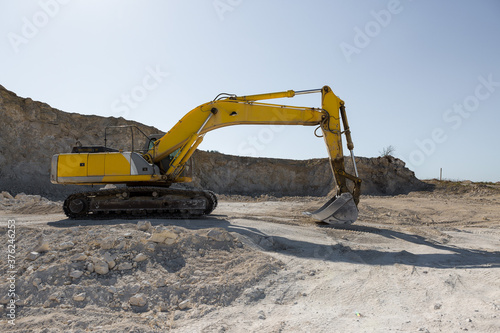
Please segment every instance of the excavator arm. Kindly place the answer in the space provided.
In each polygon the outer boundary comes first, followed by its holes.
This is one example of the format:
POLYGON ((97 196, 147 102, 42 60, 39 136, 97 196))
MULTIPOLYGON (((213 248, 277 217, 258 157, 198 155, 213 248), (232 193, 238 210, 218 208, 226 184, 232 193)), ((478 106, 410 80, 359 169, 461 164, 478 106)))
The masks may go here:
MULTIPOLYGON (((204 104, 194 109, 184 116, 173 128, 154 144, 153 148, 146 154, 148 159, 157 163, 177 150, 177 152, 166 171, 166 175, 170 181, 176 182, 183 170, 185 165, 196 149, 201 143, 205 134, 210 131, 226 126, 239 125, 292 125, 319 126, 327 148, 332 169, 338 187, 337 200, 349 202, 353 199, 355 206, 347 203, 343 206, 349 206, 349 213, 340 219, 353 222, 357 216, 357 205, 359 201, 361 181, 358 176, 353 151, 354 146, 352 140, 345 110, 344 102, 333 93, 330 87, 326 86, 321 89, 296 92, 292 90, 282 92, 245 96, 226 96, 204 104), (309 108, 263 103, 258 101, 270 99, 285 98, 308 93, 322 93, 322 108, 309 108), (341 133, 346 135, 347 146, 350 151, 355 172, 355 176, 345 172, 341 133), (347 179, 353 183, 352 190, 347 187, 347 179), (341 120, 344 132, 341 128, 341 120)), ((327 209, 330 205, 310 214, 323 221, 331 215, 331 210, 327 209)))
POLYGON ((208 214, 216 207, 215 195, 209 191, 191 192, 168 191, 164 188, 173 183, 187 182, 183 172, 188 161, 202 141, 205 134, 219 128, 236 125, 292 125, 317 126, 315 134, 323 137, 328 151, 330 162, 337 186, 337 194, 317 211, 307 214, 318 220, 333 223, 354 223, 358 214, 357 205, 359 201, 361 181, 358 176, 353 151, 353 146, 343 101, 335 95, 327 85, 320 89, 301 91, 290 90, 282 92, 245 96, 222 94, 212 101, 199 106, 186 114, 172 129, 159 139, 154 141, 145 153, 111 151, 105 147, 79 148, 75 153, 54 155, 52 161, 51 182, 61 184, 126 184, 132 186, 133 190, 115 190, 73 195, 65 201, 64 208, 67 215, 71 217, 94 216, 102 217, 110 213, 127 212, 133 214, 140 212, 160 213, 170 217, 173 212, 179 216, 208 214), (322 99, 321 108, 312 108, 263 103, 262 100, 286 98, 309 93, 321 93, 322 99), (355 171, 355 175, 348 174, 345 169, 341 134, 345 134, 355 171), (162 186, 136 189, 136 185, 143 186, 149 185, 162 186), (316 132, 321 128, 321 135, 316 132))

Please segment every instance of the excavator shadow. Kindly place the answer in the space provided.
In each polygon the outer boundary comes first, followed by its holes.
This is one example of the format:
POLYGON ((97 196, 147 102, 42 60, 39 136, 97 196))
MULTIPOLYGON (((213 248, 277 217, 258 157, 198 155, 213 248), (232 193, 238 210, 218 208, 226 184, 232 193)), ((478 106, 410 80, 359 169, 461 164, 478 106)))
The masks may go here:
POLYGON ((322 244, 280 236, 268 235, 257 228, 245 226, 237 226, 230 224, 225 228, 229 231, 238 233, 248 237, 266 251, 277 252, 298 257, 335 262, 343 262, 363 264, 367 265, 386 266, 401 264, 419 267, 438 268, 483 268, 500 267, 500 251, 488 251, 448 245, 428 239, 419 235, 381 228, 359 225, 348 225, 336 226, 325 223, 322 228, 334 230, 347 230, 359 233, 369 233, 371 237, 377 237, 380 241, 389 243, 394 242, 399 243, 399 248, 416 245, 421 249, 425 249, 424 253, 412 253, 405 250, 396 251, 392 250, 379 250, 380 247, 368 242, 364 245, 361 240, 355 248, 342 243, 342 240, 331 238, 335 244, 329 245, 322 244))
POLYGON ((383 232, 383 229, 381 229, 373 227, 366 226, 353 224, 354 225, 334 225, 324 222, 316 222, 316 225, 321 228, 336 230, 341 230, 357 232, 371 233, 375 234, 379 234, 383 232))
POLYGON ((388 266, 398 264, 420 267, 437 268, 487 268, 500 267, 500 251, 489 251, 467 248, 444 244, 415 234, 402 232, 389 229, 358 225, 348 225, 336 226, 324 223, 318 223, 321 228, 336 230, 347 230, 359 233, 367 233, 383 242, 398 242, 398 248, 416 245, 421 249, 426 249, 420 253, 412 253, 405 250, 396 251, 388 249, 380 251, 380 247, 369 242, 365 244, 361 241, 353 247, 343 244, 343 240, 332 238, 335 244, 328 245, 273 235, 267 235, 257 228, 237 226, 230 224, 226 229, 231 232, 235 232, 248 237, 266 251, 283 253, 287 255, 293 255, 297 257, 336 262, 343 262, 382 266, 388 266))
POLYGON ((214 227, 223 227, 229 225, 229 222, 217 217, 216 214, 197 219, 165 219, 157 218, 121 219, 96 219, 94 220, 64 219, 52 222, 48 222, 47 225, 59 228, 66 228, 78 226, 105 226, 126 225, 128 224, 132 226, 137 224, 140 221, 148 220, 152 226, 165 225, 163 226, 174 225, 191 229, 200 229, 214 227), (195 225, 200 227, 193 228, 195 225), (203 221, 203 223, 199 222, 203 221))
POLYGON ((394 241, 400 243, 398 248, 404 247, 406 242, 409 246, 416 245, 426 253, 412 253, 405 250, 396 251, 392 250, 366 249, 375 247, 380 248, 371 243, 363 244, 361 240, 354 246, 343 244, 343 240, 339 240, 335 245, 322 245, 296 240, 292 240, 277 236, 273 236, 275 243, 282 243, 297 256, 335 262, 344 262, 383 266, 401 264, 419 267, 438 268, 487 268, 500 267, 500 251, 488 251, 448 245, 428 239, 419 235, 381 228, 358 225, 335 226, 319 223, 321 228, 334 230, 351 231, 359 233, 368 233, 375 237, 386 238, 387 245, 394 241))
MULTIPOLYGON (((279 236, 268 234, 257 226, 230 223, 224 215, 212 215, 199 219, 147 219, 152 225, 177 226, 192 230, 219 228, 242 235, 242 239, 248 240, 247 244, 271 253, 275 252, 302 258, 335 262, 344 262, 370 265, 385 266, 401 264, 419 267, 438 268, 489 268, 500 267, 500 251, 488 251, 454 246, 427 239, 419 235, 382 228, 358 225, 347 225, 339 227, 321 223, 317 225, 322 229, 341 230, 347 230, 359 233, 368 233, 375 237, 385 238, 387 243, 398 242, 400 248, 405 246, 418 245, 421 249, 425 249, 424 253, 412 253, 405 250, 398 251, 390 250, 380 250, 380 246, 376 246, 372 243, 363 244, 361 240, 355 246, 349 245, 341 239, 332 238, 332 244, 320 244, 289 237, 279 236)), ((70 220, 67 219, 48 223, 48 225, 59 228, 68 228, 76 226, 96 226, 135 225, 142 219, 128 220, 119 219, 113 220, 70 220)))

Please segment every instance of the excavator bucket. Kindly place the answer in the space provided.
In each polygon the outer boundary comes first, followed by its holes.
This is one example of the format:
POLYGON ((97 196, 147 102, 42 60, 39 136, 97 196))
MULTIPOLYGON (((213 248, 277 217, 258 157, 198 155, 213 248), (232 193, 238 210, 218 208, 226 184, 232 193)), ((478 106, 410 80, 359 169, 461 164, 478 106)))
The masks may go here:
POLYGON ((343 194, 334 197, 327 202, 327 203, 317 210, 313 212, 304 212, 304 214, 313 218, 317 220, 325 222, 331 224, 351 224, 357 220, 358 214, 358 209, 354 201, 354 199, 351 193, 341 193, 343 194))

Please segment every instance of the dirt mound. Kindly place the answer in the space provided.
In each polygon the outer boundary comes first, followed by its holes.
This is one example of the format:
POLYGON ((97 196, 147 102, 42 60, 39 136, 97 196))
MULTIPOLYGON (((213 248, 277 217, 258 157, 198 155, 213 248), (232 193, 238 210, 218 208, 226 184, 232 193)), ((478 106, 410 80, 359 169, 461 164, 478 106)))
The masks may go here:
MULTIPOLYGON (((109 312, 121 315, 112 317, 115 325, 127 317, 127 313, 147 312, 152 313, 165 313, 161 319, 145 318, 143 324, 156 330, 165 329, 166 315, 181 316, 183 310, 196 309, 189 312, 189 316, 198 316, 213 311, 216 307, 229 305, 246 290, 268 275, 281 269, 282 264, 277 260, 247 246, 234 235, 220 228, 194 230, 173 226, 153 225, 148 221, 139 221, 136 226, 124 224, 109 228, 77 227, 45 230, 40 233, 40 229, 22 228, 22 236, 17 240, 16 248, 21 249, 16 255, 18 264, 16 279, 18 318, 33 316, 54 315, 54 307, 67 313, 59 315, 70 322, 66 330, 100 326, 99 331, 105 331, 110 318, 102 315, 109 312), (78 308, 100 312, 98 319, 92 316, 78 317, 78 308)), ((41 328, 35 320, 18 323, 15 328, 26 330, 41 328)), ((3 296, 0 303, 7 304, 9 297, 3 296)), ((6 262, 1 270, 8 271, 6 262)), ((8 286, 2 285, 3 290, 8 290, 8 286)), ((133 327, 139 323, 127 323, 133 327)))
POLYGON ((431 180, 425 180, 425 182, 433 187, 433 192, 437 195, 441 195, 448 196, 452 195, 459 196, 465 196, 474 197, 488 195, 494 195, 500 193, 500 186, 494 183, 475 183, 471 181, 461 181, 439 180, 433 179, 431 180))
POLYGON ((62 209, 62 201, 54 202, 46 198, 39 195, 27 195, 23 193, 19 193, 14 197, 9 193, 5 191, 0 193, 0 210, 6 211, 17 214, 40 214, 61 213, 62 209))
MULTIPOLYGON (((41 195, 53 199, 61 200, 71 193, 93 189, 89 187, 52 185, 49 180, 51 157, 57 153, 70 152, 77 141, 84 145, 104 144, 104 130, 106 126, 129 125, 138 126, 145 134, 162 133, 158 129, 120 118, 92 116, 68 113, 55 109, 44 103, 34 101, 29 98, 22 98, 0 86, 0 116, 4 125, 0 135, 0 189, 14 193, 22 192, 41 195)), ((334 188, 334 181, 328 159, 316 159, 301 161, 281 159, 242 157, 199 151, 194 156, 194 186, 210 189, 220 194, 237 194, 255 196, 266 194, 277 196, 325 196, 334 188)), ((363 180, 362 193, 390 195, 404 193, 425 188, 425 184, 416 179, 414 173, 405 167, 404 161, 389 156, 381 158, 364 158, 360 157, 356 159, 360 176, 363 180)), ((130 129, 109 131, 107 146, 119 149, 131 150, 130 129)), ((138 133, 135 137, 135 149, 143 147, 138 133)), ((348 170, 353 173, 349 160, 346 158, 348 170)))

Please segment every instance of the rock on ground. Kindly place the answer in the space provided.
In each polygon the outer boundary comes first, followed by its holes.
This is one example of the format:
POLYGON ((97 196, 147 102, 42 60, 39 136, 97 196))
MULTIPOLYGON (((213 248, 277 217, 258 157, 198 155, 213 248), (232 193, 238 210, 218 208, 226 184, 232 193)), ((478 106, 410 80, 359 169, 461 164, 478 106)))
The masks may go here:
POLYGON ((58 213, 62 212, 62 201, 55 202, 39 195, 28 195, 24 193, 18 193, 15 197, 5 190, 0 193, 0 210, 11 212, 17 214, 43 214, 58 213))

